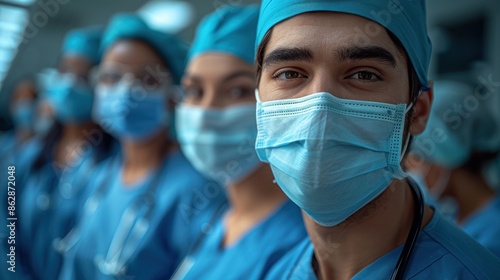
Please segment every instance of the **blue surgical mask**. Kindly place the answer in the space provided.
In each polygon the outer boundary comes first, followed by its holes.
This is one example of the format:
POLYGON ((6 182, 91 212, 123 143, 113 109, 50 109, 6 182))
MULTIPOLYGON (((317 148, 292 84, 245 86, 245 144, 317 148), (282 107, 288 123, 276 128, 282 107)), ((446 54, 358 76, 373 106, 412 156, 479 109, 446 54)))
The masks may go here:
POLYGON ((310 216, 317 223, 324 226, 335 226, 342 222, 380 195, 394 179, 402 179, 407 176, 401 167, 400 162, 406 148, 403 148, 403 135, 406 111, 408 111, 406 104, 390 104, 374 102, 340 99, 329 93, 324 92, 312 94, 302 98, 264 102, 259 101, 257 91, 257 118, 258 134, 256 142, 256 151, 261 160, 270 164, 277 183, 288 197, 310 216))
POLYGON ((33 101, 18 101, 13 107, 12 116, 15 128, 18 129, 28 129, 31 127, 34 120, 35 110, 35 106, 33 101))
POLYGON ((56 82, 56 84, 49 88, 46 93, 47 99, 53 108, 57 120, 63 124, 72 123, 80 123, 89 121, 91 118, 91 114, 94 95, 93 91, 90 86, 82 82, 78 82, 66 77, 62 77, 60 81, 56 82))
POLYGON ((166 107, 167 103, 166 90, 149 91, 133 86, 133 84, 125 82, 121 82, 114 86, 101 85, 96 88, 96 99, 93 110, 93 117, 103 128, 116 137, 120 139, 130 139, 136 141, 143 141, 148 139, 155 134, 168 127, 169 121, 169 115, 166 107))
POLYGON ((256 154, 254 147, 257 131, 255 115, 255 104, 247 105, 237 105, 222 109, 208 109, 182 104, 176 109, 176 127, 180 144, 185 155, 199 172, 226 186, 231 183, 241 180, 247 176, 259 166, 260 162, 256 154))

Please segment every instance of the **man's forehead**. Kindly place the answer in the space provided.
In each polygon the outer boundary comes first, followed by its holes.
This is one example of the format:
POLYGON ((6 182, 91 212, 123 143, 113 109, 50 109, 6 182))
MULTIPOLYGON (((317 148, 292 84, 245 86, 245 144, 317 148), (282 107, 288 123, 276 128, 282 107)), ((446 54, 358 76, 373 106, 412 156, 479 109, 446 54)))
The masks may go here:
POLYGON ((403 55, 397 48, 385 28, 370 20, 359 16, 350 14, 333 12, 311 12, 298 15, 282 22, 274 26, 266 53, 269 53, 278 48, 290 48, 290 47, 307 49, 314 53, 315 52, 324 50, 332 52, 358 47, 378 47, 383 48, 392 53, 400 59, 404 59, 403 55), (364 31, 367 25, 372 28, 372 32, 368 35, 364 31))

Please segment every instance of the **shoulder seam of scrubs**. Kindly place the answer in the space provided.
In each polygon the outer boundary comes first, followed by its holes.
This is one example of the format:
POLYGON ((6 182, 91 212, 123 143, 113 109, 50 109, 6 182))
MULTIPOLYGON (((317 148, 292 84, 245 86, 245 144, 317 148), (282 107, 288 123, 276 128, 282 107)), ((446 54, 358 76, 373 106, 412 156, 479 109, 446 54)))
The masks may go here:
POLYGON ((452 255, 453 256, 450 252, 447 253, 442 255, 438 258, 432 262, 430 263, 426 266, 422 268, 417 272, 411 275, 408 279, 409 280, 413 279, 418 276, 419 276, 419 274, 424 272, 430 267, 434 264, 436 263, 443 258, 448 255, 452 255))

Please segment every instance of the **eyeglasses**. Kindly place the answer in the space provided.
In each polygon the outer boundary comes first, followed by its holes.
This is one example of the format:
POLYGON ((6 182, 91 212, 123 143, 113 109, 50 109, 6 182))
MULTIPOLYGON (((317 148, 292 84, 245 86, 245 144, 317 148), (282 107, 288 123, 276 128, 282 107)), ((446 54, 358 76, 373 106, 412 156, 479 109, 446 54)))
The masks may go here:
POLYGON ((167 87, 171 82, 171 73, 157 64, 147 64, 141 67, 134 69, 131 67, 119 64, 111 64, 107 63, 100 66, 93 75, 94 83, 97 84, 102 84, 110 86, 114 85, 123 80, 137 84, 148 90, 154 90, 160 88, 167 87))

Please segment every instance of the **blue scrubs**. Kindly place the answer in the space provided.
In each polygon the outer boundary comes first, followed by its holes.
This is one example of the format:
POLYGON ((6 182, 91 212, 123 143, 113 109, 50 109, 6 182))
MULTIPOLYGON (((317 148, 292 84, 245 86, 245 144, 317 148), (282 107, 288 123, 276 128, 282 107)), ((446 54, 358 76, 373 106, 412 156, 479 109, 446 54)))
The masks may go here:
MULTIPOLYGON (((20 250, 21 248, 21 242, 19 234, 19 223, 23 219, 14 221, 17 227, 15 231, 15 239, 9 239, 10 234, 10 230, 6 225, 11 222, 6 218, 19 218, 19 210, 20 204, 19 200, 22 188, 20 180, 22 175, 26 174, 20 164, 19 158, 21 150, 20 148, 24 146, 19 144, 15 136, 14 130, 3 133, 0 137, 0 167, 4 175, 0 179, 0 183, 2 186, 0 196, 1 201, 0 218, 6 224, 0 227, 0 261, 3 265, 0 272, 0 279, 30 279, 27 273, 23 268, 23 261, 20 250), (16 169, 14 174, 15 180, 10 186, 14 188, 15 196, 15 216, 10 216, 7 207, 8 176, 7 171, 8 166, 14 166, 16 169), (14 246, 15 260, 15 273, 7 270, 11 266, 8 262, 11 257, 6 255, 11 253, 10 246, 14 246)), ((10 198, 10 202, 14 201, 10 198)))
POLYGON ((5 156, 11 152, 12 148, 16 146, 17 141, 15 136, 15 132, 12 130, 6 132, 1 135, 0 136, 0 160, 2 163, 6 163, 5 156))
POLYGON ((500 195, 497 195, 495 198, 482 208, 465 220, 461 225, 462 229, 471 236, 478 242, 498 257, 500 258, 500 195))
POLYGON ((125 185, 122 181, 121 160, 112 159, 111 169, 103 168, 91 183, 98 185, 104 184, 110 186, 95 212, 81 220, 81 235, 78 242, 64 257, 63 266, 59 279, 113 279, 117 277, 124 279, 167 279, 173 272, 188 248, 201 233, 202 229, 217 211, 218 207, 225 202, 225 194, 222 188, 208 181, 194 170, 179 150, 168 154, 159 170, 150 174, 145 178, 131 185, 125 185), (152 186, 156 187, 151 196, 147 196, 152 186), (131 211, 138 205, 142 206, 139 211, 131 211))
POLYGON ((225 230, 223 219, 219 219, 212 232, 205 239, 198 250, 196 250, 186 258, 184 264, 177 277, 181 279, 262 279, 271 267, 288 251, 307 236, 300 209, 288 200, 274 212, 250 230, 236 243, 226 248, 222 247, 225 230))
MULTIPOLYGON (((424 280, 435 279, 500 279, 500 260, 451 223, 436 212, 428 225, 421 231, 405 273, 405 279, 420 279, 424 280)), ((311 265, 314 251, 313 245, 309 239, 305 239, 277 264, 267 276, 266 279, 317 279, 311 265)), ((383 256, 366 267, 354 276, 352 280, 373 279, 390 279, 395 266, 402 250, 403 245, 383 256)))
MULTIPOLYGON (((91 177, 93 170, 97 167, 94 160, 95 156, 95 149, 90 149, 74 162, 63 168, 53 161, 52 156, 48 157, 47 162, 36 171, 32 169, 22 183, 23 191, 20 197, 19 213, 20 217, 20 237, 24 267, 30 275, 39 279, 57 279, 63 257, 53 249, 53 240, 58 237, 64 237, 72 227, 86 198, 92 190, 92 186, 87 185, 87 178, 91 177)), ((22 156, 23 165, 26 170, 28 165, 32 165, 35 159, 40 154, 42 145, 37 141, 32 141, 22 156)))
MULTIPOLYGON (((24 219, 25 215, 22 209, 30 206, 22 201, 26 190, 25 181, 27 180, 29 167, 33 161, 37 153, 40 149, 40 142, 36 140, 31 140, 20 146, 23 149, 14 149, 15 145, 11 146, 8 155, 4 155, 2 159, 2 169, 6 171, 9 165, 15 166, 15 216, 18 220, 16 222, 15 250, 16 254, 16 273, 14 275, 19 279, 23 279, 23 275, 26 277, 31 274, 29 267, 30 248, 32 244, 29 235, 24 231, 28 221, 24 219)), ((7 227, 1 227, 0 232, 1 238, 0 238, 2 250, 10 249, 5 238, 9 236, 9 231, 7 227)), ((6 187, 5 192, 1 193, 2 200, 6 201, 7 189, 7 176, 0 180, 6 187)), ((0 217, 4 221, 8 216, 7 209, 2 207, 0 217)), ((5 254, 1 254, 0 260, 6 264, 6 258, 5 254)))
MULTIPOLYGON (((13 131, 8 131, 0 135, 0 167, 4 175, 0 178, 0 182, 2 185, 2 190, 0 194, 1 203, 2 209, 0 209, 0 217, 1 221, 6 221, 7 217, 7 208, 6 204, 7 200, 7 192, 8 178, 7 169, 9 165, 14 165, 10 151, 15 145, 15 136, 13 131)), ((7 237, 8 239, 9 231, 7 227, 3 226, 4 227, 0 227, 0 239, 1 243, 0 248, 3 248, 7 242, 6 239, 7 237)), ((2 253, 2 255, 0 258, 4 264, 7 260, 2 253)))

